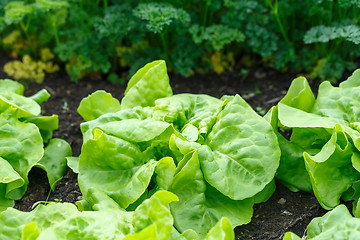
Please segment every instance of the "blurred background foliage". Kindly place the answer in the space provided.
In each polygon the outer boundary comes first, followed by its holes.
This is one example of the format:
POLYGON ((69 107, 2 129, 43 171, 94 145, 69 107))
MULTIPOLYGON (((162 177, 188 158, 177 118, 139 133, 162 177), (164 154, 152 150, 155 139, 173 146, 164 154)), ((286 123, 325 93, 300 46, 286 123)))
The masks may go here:
POLYGON ((166 59, 169 70, 184 76, 211 71, 215 71, 219 74, 226 70, 240 71, 245 68, 263 65, 286 71, 295 71, 308 74, 309 78, 317 78, 334 82, 341 77, 345 70, 353 70, 360 55, 360 28, 358 24, 360 17, 360 0, 274 0, 102 0, 0 0, 0 47, 3 53, 10 55, 14 60, 5 65, 4 69, 10 75, 18 79, 41 82, 45 74, 59 69, 59 65, 63 65, 74 82, 87 75, 96 77, 105 76, 113 83, 124 83, 124 71, 131 75, 144 64, 156 59, 166 59))

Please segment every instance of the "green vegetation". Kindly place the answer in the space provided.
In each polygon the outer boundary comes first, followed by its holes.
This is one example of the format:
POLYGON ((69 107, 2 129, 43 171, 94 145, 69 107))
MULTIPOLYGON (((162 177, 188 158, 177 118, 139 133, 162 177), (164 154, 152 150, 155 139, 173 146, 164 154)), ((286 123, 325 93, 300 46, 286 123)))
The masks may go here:
MULTIPOLYGON (((275 190, 275 179, 294 191, 312 191, 322 207, 330 211, 322 217, 313 219, 307 229, 308 239, 347 239, 357 239, 360 211, 360 103, 360 70, 356 70, 348 79, 335 88, 328 80, 321 83, 316 98, 305 77, 294 79, 285 97, 263 117, 258 114, 238 95, 216 98, 202 94, 173 94, 164 60, 159 60, 147 64, 130 79, 121 102, 102 90, 97 91, 82 100, 77 111, 86 121, 79 126, 84 136, 80 157, 71 157, 71 148, 64 140, 52 138, 52 131, 58 128, 58 119, 56 115, 47 117, 40 115, 40 104, 51 96, 45 89, 30 97, 23 97, 24 86, 14 81, 0 79, 0 207, 1 239, 81 239, 86 238, 127 239, 234 239, 233 228, 250 222, 253 214, 253 205, 267 201, 275 190), (13 209, 14 201, 24 196, 28 183, 28 174, 33 166, 46 170, 52 191, 68 167, 78 174, 78 181, 83 199, 76 203, 77 207, 68 203, 47 203, 38 205, 32 212, 23 212, 13 209), (344 205, 339 205, 341 200, 353 203, 353 218, 344 205), (284 138, 283 132, 289 132, 288 138, 284 138)), ((284 239, 300 239, 294 233, 286 233, 284 239)))
POLYGON ((109 75, 108 79, 113 82, 123 83, 123 76, 116 76, 120 69, 128 69, 131 75, 147 62, 158 59, 166 60, 170 70, 188 77, 195 72, 213 71, 220 73, 227 69, 238 69, 260 63, 284 70, 291 69, 309 74, 310 78, 318 78, 335 82, 340 78, 345 70, 353 70, 356 66, 353 62, 359 57, 360 29, 358 23, 360 18, 357 13, 360 8, 359 0, 326 1, 324 0, 290 1, 266 0, 237 1, 229 0, 175 1, 163 0, 144 1, 140 0, 132 1, 107 0, 101 1, 63 0, 59 1, 49 0, 3 0, 0 4, 0 47, 6 52, 16 57, 27 55, 39 62, 41 49, 48 48, 55 54, 58 63, 64 63, 67 71, 74 81, 88 74, 96 75, 101 74, 109 75))
POLYGON ((42 90, 30 97, 23 97, 24 86, 14 81, 8 80, 0 80, 0 164, 1 168, 0 173, 0 211, 4 210, 8 207, 14 206, 14 200, 18 200, 25 194, 28 183, 28 174, 33 167, 39 167, 46 171, 51 189, 54 190, 56 185, 61 179, 67 168, 65 157, 72 154, 71 148, 69 144, 61 139, 52 138, 52 132, 58 128, 58 116, 40 116, 41 109, 39 104, 47 100, 50 96, 46 90, 42 90), (47 146, 44 148, 43 144, 47 142, 47 146))

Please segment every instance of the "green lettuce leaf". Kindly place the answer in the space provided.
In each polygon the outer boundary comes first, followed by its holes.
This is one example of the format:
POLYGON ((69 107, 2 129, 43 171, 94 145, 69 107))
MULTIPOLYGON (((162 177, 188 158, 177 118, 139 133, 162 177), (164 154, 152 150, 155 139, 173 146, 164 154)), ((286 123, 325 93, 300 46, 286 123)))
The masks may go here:
POLYGON ((29 212, 22 212, 16 209, 12 208, 8 208, 4 211, 0 213, 0 223, 2 227, 0 229, 0 239, 6 240, 21 239, 22 231, 25 225, 28 223, 32 222, 34 219, 33 214, 29 212))
POLYGON ((302 240, 302 238, 301 238, 295 234, 291 232, 287 232, 287 234, 286 232, 283 238, 283 240, 302 240))
POLYGON ((96 127, 110 122, 117 121, 132 119, 135 119, 144 120, 150 117, 151 117, 153 110, 148 108, 134 107, 136 108, 130 109, 126 109, 113 113, 106 113, 102 115, 94 120, 81 123, 80 128, 82 132, 83 136, 83 141, 85 142, 93 137, 92 132, 92 130, 96 127))
POLYGON ((96 119, 105 113, 117 112, 121 109, 120 104, 120 103, 117 99, 113 98, 111 94, 106 92, 102 90, 98 90, 81 101, 77 111, 82 116, 85 121, 88 121, 96 119))
POLYGON ((43 139, 44 143, 46 143, 52 138, 54 129, 55 130, 58 129, 58 116, 56 115, 48 116, 44 116, 38 115, 40 116, 34 116, 22 119, 20 119, 24 122, 34 123, 39 129, 43 139))
MULTIPOLYGON (((360 160, 359 156, 360 142, 360 124, 358 120, 360 116, 360 109, 357 98, 360 94, 360 78, 359 71, 355 71, 352 76, 338 87, 334 87, 328 82, 323 82, 319 87, 317 98, 313 102, 312 107, 304 107, 312 105, 305 102, 312 97, 303 77, 302 80, 296 79, 285 99, 277 105, 277 114, 275 108, 267 115, 267 119, 271 119, 274 130, 282 126, 291 130, 290 140, 287 140, 278 133, 277 134, 281 148, 282 154, 279 169, 277 173, 278 178, 293 189, 309 190, 309 187, 305 186, 301 180, 299 173, 305 173, 300 156, 302 151, 307 173, 310 177, 312 188, 321 205, 326 209, 332 209, 339 204, 341 195, 349 199, 349 189, 360 179, 360 160), (308 94, 303 93, 305 88, 308 94), (295 93, 298 89, 299 96, 295 93)), ((353 195, 350 199, 356 200, 353 195)))
POLYGON ((314 94, 313 93, 305 77, 299 77, 295 79, 294 79, 291 84, 286 95, 284 97, 280 102, 281 103, 302 110, 306 112, 310 112, 313 107, 315 100, 314 94))
POLYGON ((23 186, 25 183, 24 179, 13 169, 9 162, 4 159, 0 157, 0 162, 1 166, 0 173, 0 212, 6 209, 6 208, 14 206, 14 201, 15 200, 6 198, 7 190, 7 189, 16 188, 23 186))
POLYGON ((65 173, 67 169, 67 165, 66 158, 72 155, 72 150, 69 144, 63 139, 54 138, 49 141, 47 146, 44 151, 44 155, 41 159, 36 165, 38 167, 46 171, 51 189, 53 192, 57 184, 62 178, 65 173))
MULTIPOLYGON (((0 178, 0 211, 4 210, 8 207, 14 205, 14 200, 18 200, 25 194, 28 183, 28 174, 33 166, 38 166, 47 171, 50 184, 53 190, 55 186, 55 182, 62 177, 66 168, 66 161, 64 155, 71 155, 71 148, 65 141, 58 139, 49 142, 44 154, 43 142, 48 142, 52 135, 53 130, 58 129, 58 115, 44 116, 39 115, 41 110, 39 104, 47 100, 50 96, 48 92, 43 89, 31 97, 23 97, 24 87, 17 82, 9 80, 0 80, 0 161, 1 165, 0 178)), ((27 240, 27 235, 22 237, 27 240)))
POLYGON ((46 101, 50 98, 50 95, 46 89, 43 89, 33 95, 29 97, 29 98, 33 100, 39 104, 40 104, 46 101))
MULTIPOLYGON (((307 239, 315 240, 338 239, 358 239, 360 236, 360 219, 352 217, 345 205, 339 205, 331 211, 327 213, 322 217, 314 218, 310 223, 307 228, 307 239)), ((291 233, 286 233, 283 239, 286 240, 295 240, 302 239, 291 233)))
MULTIPOLYGON (((0 157, 8 162, 13 170, 23 179, 23 184, 19 185, 19 180, 7 183, 5 198, 17 200, 21 198, 26 191, 28 180, 27 176, 32 167, 42 158, 44 152, 43 147, 43 140, 38 128, 34 124, 28 123, 22 123, 16 118, 18 111, 12 108, 11 108, 0 114, 0 132, 1 136, 0 141, 0 157)), ((14 173, 9 172, 9 176, 13 178, 14 173)), ((4 169, 10 170, 10 166, 4 169)))
POLYGON ((2 91, 0 94, 0 112, 4 111, 10 107, 16 108, 19 110, 18 114, 18 118, 35 116, 40 114, 41 110, 40 105, 38 105, 38 103, 31 99, 15 93, 10 91, 2 91))
POLYGON ((280 163, 275 176, 279 180, 290 189, 293 191, 301 190, 310 192, 312 191, 312 187, 309 175, 306 170, 305 163, 303 158, 304 148, 296 143, 288 140, 282 135, 277 131, 279 122, 278 119, 278 106, 273 106, 270 110, 265 117, 271 124, 278 139, 279 145, 281 152, 280 163))
POLYGON ((152 155, 143 152, 137 144, 115 137, 109 135, 96 128, 95 138, 91 139, 84 143, 80 157, 79 166, 79 174, 78 179, 80 188, 86 200, 87 190, 91 187, 96 187, 102 190, 115 200, 122 208, 127 208, 130 204, 134 202, 144 193, 148 186, 154 171, 157 162, 151 159, 152 155))
POLYGON ((91 200, 90 204, 99 211, 79 211, 74 204, 66 203, 50 203, 47 205, 39 205, 36 209, 31 212, 22 212, 13 208, 9 208, 0 214, 0 223, 2 227, 0 230, 0 237, 5 240, 9 239, 70 239, 74 240, 81 239, 164 239, 170 239, 173 223, 173 219, 168 204, 179 199, 173 193, 162 191, 157 192, 150 198, 146 200, 133 212, 128 212, 122 209, 110 198, 105 194, 98 190, 93 190, 91 196, 91 200))
POLYGON ((210 130, 214 124, 218 113, 223 105, 223 101, 207 95, 199 94, 178 94, 176 95, 156 100, 154 109, 153 118, 159 120, 165 121, 174 124, 174 127, 185 136, 190 134, 193 135, 192 140, 194 141, 198 140, 199 134, 203 134, 204 137, 210 130), (190 132, 194 132, 195 130, 195 134, 190 132), (193 128, 196 127, 196 130, 193 128))
POLYGON ((198 156, 198 152, 195 150, 194 152, 187 154, 177 167, 177 171, 172 184, 168 189, 179 197, 179 202, 175 202, 170 205, 175 222, 175 227, 181 232, 191 229, 195 230, 200 236, 206 236, 207 232, 223 217, 227 217, 232 222, 232 226, 242 225, 250 222, 252 214, 253 199, 239 200, 233 200, 223 195, 214 188, 207 184, 201 171, 198 156))
MULTIPOLYGON (((179 196, 179 202, 169 204, 174 218, 174 227, 169 233, 172 239, 203 239, 210 230, 220 221, 213 231, 214 236, 228 237, 233 235, 227 230, 250 221, 254 202, 266 201, 275 191, 274 176, 279 163, 280 153, 277 139, 270 124, 262 118, 238 95, 221 99, 201 94, 184 94, 172 95, 164 61, 156 61, 139 70, 130 81, 121 104, 122 111, 106 112, 81 125, 84 142, 78 164, 76 159, 68 159, 68 164, 78 172, 79 185, 85 199, 78 204, 84 210, 94 210, 91 204, 94 188, 104 193, 122 208, 130 211, 141 205, 160 190, 168 190, 179 196), (220 219, 227 218, 231 223, 220 219)), ((153 237, 157 230, 153 226, 136 233, 137 238, 153 237)), ((135 235, 127 238, 133 239, 135 235)))
POLYGON ((312 156, 305 152, 304 153, 304 160, 312 182, 314 193, 321 205, 326 209, 332 209, 340 203, 340 198, 343 193, 351 187, 352 183, 360 177, 360 173, 352 166, 353 145, 349 141, 339 125, 335 125, 334 133, 328 142, 324 146, 318 154, 312 156))
POLYGON ((79 173, 79 157, 66 157, 67 165, 74 173, 79 173))
POLYGON ((19 95, 23 95, 24 91, 24 86, 18 82, 8 79, 2 79, 0 82, 0 92, 9 91, 15 93, 19 95))
POLYGON ((206 240, 233 240, 235 236, 234 237, 234 232, 232 228, 231 223, 227 218, 223 217, 218 222, 209 232, 206 237, 206 240))
POLYGON ((269 183, 273 180, 277 168, 279 164, 280 152, 277 143, 276 137, 270 125, 266 120, 257 115, 245 101, 240 96, 236 95, 234 99, 229 102, 220 113, 217 118, 216 122, 206 140, 207 147, 203 147, 199 152, 199 157, 205 178, 209 183, 225 195, 235 200, 239 200, 249 198, 262 190, 269 183), (234 182, 238 183, 235 185, 231 184, 234 182))
POLYGON ((154 106, 155 100, 161 98, 173 95, 172 94, 172 90, 169 84, 169 78, 167 74, 167 70, 165 62, 166 61, 160 60, 149 63, 135 73, 133 77, 129 81, 122 100, 121 103, 121 108, 123 109, 132 108, 138 106, 146 107, 147 106, 154 106))
POLYGON ((356 69, 352 74, 347 80, 340 83, 339 86, 340 88, 344 88, 359 87, 360 85, 360 69, 356 69))

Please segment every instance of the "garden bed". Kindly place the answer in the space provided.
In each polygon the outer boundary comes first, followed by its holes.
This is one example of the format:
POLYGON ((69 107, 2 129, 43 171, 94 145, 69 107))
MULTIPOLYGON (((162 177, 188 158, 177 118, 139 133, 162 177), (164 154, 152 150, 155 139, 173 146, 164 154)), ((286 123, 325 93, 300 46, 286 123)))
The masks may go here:
MULTIPOLYGON (((297 75, 286 73, 282 73, 266 68, 256 68, 248 71, 247 77, 235 72, 230 72, 220 75, 212 73, 204 75, 197 75, 187 78, 174 75, 170 75, 170 83, 175 93, 205 93, 217 97, 229 94, 233 95, 238 93, 257 111, 262 114, 279 101, 286 93, 291 81, 297 75)), ((323 215, 326 211, 321 208, 313 194, 302 192, 293 193, 278 183, 276 193, 265 203, 254 205, 254 213, 251 223, 235 229, 237 239, 281 239, 285 232, 292 231, 301 236, 304 234, 306 226, 312 218, 323 215)), ((26 97, 31 95, 43 88, 47 89, 51 96, 49 100, 42 104, 42 115, 59 114, 59 130, 54 132, 54 137, 63 138, 71 144, 74 156, 79 156, 82 143, 82 136, 79 126, 83 120, 77 112, 80 101, 89 94, 99 89, 103 89, 110 93, 116 98, 121 99, 126 86, 118 85, 113 85, 106 81, 85 79, 77 83, 71 82, 65 72, 59 72, 48 75, 42 84, 30 83, 25 92, 26 97)), ((46 200, 50 191, 45 172, 36 168, 30 172, 29 178, 30 182, 27 193, 21 200, 17 201, 15 207, 24 211, 30 211, 33 203, 46 200)), ((56 188, 55 192, 50 194, 49 201, 75 202, 81 199, 81 194, 77 182, 77 175, 69 169, 63 179, 56 188)), ((2 71, 2 66, 5 62, 1 62, 0 79, 8 78, 2 71)), ((314 90, 318 83, 312 83, 314 90)))

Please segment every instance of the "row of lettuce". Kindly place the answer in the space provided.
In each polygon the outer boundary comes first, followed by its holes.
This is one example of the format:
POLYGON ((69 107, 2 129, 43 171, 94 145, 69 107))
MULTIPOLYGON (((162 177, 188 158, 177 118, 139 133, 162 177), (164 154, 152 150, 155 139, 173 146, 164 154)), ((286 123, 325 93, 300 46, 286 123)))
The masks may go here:
POLYGON ((358 0, 327 1, 319 0, 296 1, 260 0, 180 0, 99 0, 95 1, 67 0, 1 0, 0 5, 0 48, 17 59, 6 65, 5 71, 14 78, 39 82, 43 81, 45 73, 56 71, 60 62, 64 64, 69 75, 75 81, 87 74, 94 76, 105 74, 111 82, 124 82, 125 77, 118 75, 118 68, 129 68, 130 75, 147 62, 157 59, 165 59, 172 70, 187 77, 195 72, 205 72, 211 70, 220 73, 228 69, 242 70, 260 63, 279 69, 294 69, 298 72, 308 72, 311 78, 319 77, 323 80, 338 81, 345 70, 355 69, 354 60, 359 58, 360 29, 358 12, 360 5, 358 0), (51 53, 45 57, 41 54, 43 50, 51 53))
MULTIPOLYGON (((263 117, 259 116, 239 95, 217 98, 201 94, 179 94, 173 95, 164 61, 154 61, 141 68, 130 80, 121 102, 104 91, 97 91, 81 101, 78 111, 85 121, 80 127, 83 134, 83 144, 80 157, 71 157, 71 147, 61 139, 51 139, 52 130, 57 128, 57 116, 41 117, 39 104, 50 96, 44 89, 30 98, 23 97, 23 87, 16 82, 5 80, 0 81, 0 131, 1 135, 0 158, 3 167, 0 173, 0 221, 3 227, 0 231, 1 239, 215 239, 234 239, 233 228, 250 222, 253 214, 253 205, 267 201, 275 190, 275 178, 294 191, 313 191, 320 204, 327 210, 334 209, 322 218, 314 219, 308 227, 308 239, 335 239, 339 236, 359 236, 360 232, 354 226, 360 224, 359 219, 353 217, 340 202, 340 198, 354 203, 353 214, 359 217, 360 143, 359 123, 360 71, 355 71, 351 77, 335 88, 328 82, 321 83, 316 99, 305 77, 299 77, 293 81, 286 96, 263 117), (74 205, 69 203, 53 203, 38 206, 31 212, 23 212, 13 209, 14 201, 22 197, 28 183, 27 174, 34 165, 47 171, 50 184, 54 188, 68 166, 78 174, 78 180, 83 199, 74 205), (43 142, 48 144, 43 150, 43 142)), ((300 239, 295 234, 287 233, 284 239, 300 239)))

